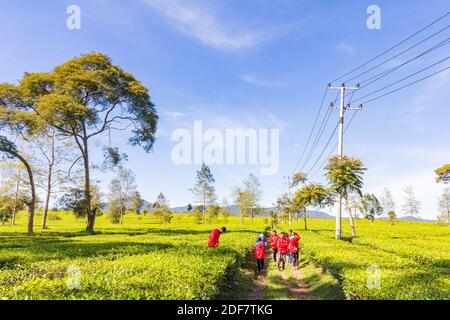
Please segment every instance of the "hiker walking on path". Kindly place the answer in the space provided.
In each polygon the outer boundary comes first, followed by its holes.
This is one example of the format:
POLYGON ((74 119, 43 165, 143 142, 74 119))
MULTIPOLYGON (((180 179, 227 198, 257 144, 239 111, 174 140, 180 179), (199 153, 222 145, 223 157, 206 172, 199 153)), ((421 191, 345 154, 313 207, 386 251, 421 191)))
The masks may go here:
POLYGON ((298 268, 299 252, 299 243, 300 237, 298 233, 291 230, 288 232, 290 233, 289 238, 288 253, 289 251, 292 266, 296 269, 298 268))
POLYGON ((257 262, 258 276, 262 274, 261 273, 265 268, 265 264, 266 248, 268 244, 268 243, 264 241, 264 236, 262 233, 258 238, 255 244, 253 249, 257 262))
POLYGON ((285 268, 286 259, 286 255, 288 251, 289 241, 287 233, 283 232, 279 238, 277 243, 278 255, 278 261, 277 259, 278 265, 278 269, 282 272, 285 268))
POLYGON ((279 237, 276 230, 272 230, 269 240, 271 246, 272 252, 272 257, 274 262, 277 262, 277 257, 278 249, 277 245, 279 237))
POLYGON ((226 232, 226 228, 224 227, 220 228, 217 228, 211 231, 210 236, 208 242, 208 246, 211 247, 217 247, 219 243, 220 236, 221 234, 226 232))

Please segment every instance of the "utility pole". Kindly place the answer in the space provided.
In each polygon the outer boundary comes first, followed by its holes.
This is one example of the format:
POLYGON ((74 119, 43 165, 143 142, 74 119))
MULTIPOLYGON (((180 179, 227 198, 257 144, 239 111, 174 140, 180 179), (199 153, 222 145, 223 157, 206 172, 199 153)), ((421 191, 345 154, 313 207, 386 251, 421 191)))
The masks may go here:
MULTIPOLYGON (((344 83, 339 87, 333 87, 329 83, 329 89, 338 90, 340 91, 339 123, 338 144, 338 155, 341 159, 343 156, 343 149, 344 127, 344 115, 346 110, 362 110, 362 104, 357 108, 351 108, 349 103, 346 107, 345 104, 345 95, 347 90, 352 90, 354 91, 359 89, 359 84, 355 87, 346 87, 344 83)), ((339 198, 338 205, 336 215, 336 236, 335 234, 336 239, 341 239, 342 219, 342 198, 340 195, 339 198)), ((334 104, 332 102, 331 107, 334 107, 334 104)))
POLYGON ((288 216, 289 222, 289 226, 292 226, 291 208, 291 177, 289 176, 283 176, 284 182, 288 187, 288 191, 289 209, 288 216))

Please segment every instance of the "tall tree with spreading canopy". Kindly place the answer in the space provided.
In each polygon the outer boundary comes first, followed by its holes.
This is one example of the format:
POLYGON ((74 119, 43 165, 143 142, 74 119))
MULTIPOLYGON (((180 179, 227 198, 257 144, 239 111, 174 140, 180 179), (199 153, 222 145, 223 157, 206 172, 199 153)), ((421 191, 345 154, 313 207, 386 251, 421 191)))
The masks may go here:
MULTIPOLYGON (((349 194, 355 192, 362 196, 363 179, 362 177, 366 169, 363 163, 360 159, 352 158, 345 156, 341 157, 337 156, 333 156, 328 161, 326 168, 326 173, 332 192, 339 196, 346 201, 347 201, 349 194)), ((350 214, 350 223, 353 236, 356 236, 356 232, 353 218, 350 214)), ((336 239, 341 239, 341 226, 336 225, 336 239)))
POLYGON ((129 73, 112 64, 111 60, 108 56, 98 53, 88 53, 67 61, 50 72, 34 73, 26 73, 17 85, 5 84, 0 84, 0 121, 19 124, 31 132, 41 131, 47 128, 55 129, 59 134, 73 138, 80 151, 84 169, 84 187, 87 218, 86 232, 93 232, 96 214, 96 210, 91 205, 91 180, 89 142, 93 138, 115 130, 130 130, 129 143, 134 146, 142 146, 146 152, 150 152, 153 148, 158 117, 156 111, 148 93, 148 89, 129 73))

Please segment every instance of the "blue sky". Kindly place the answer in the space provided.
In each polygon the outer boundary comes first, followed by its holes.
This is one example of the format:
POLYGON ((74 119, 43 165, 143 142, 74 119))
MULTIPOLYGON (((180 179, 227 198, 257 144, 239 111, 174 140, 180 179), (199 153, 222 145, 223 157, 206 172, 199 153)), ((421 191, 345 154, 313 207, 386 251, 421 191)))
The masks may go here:
MULTIPOLYGON (((194 202, 188 189, 194 184, 196 165, 173 165, 170 156, 172 147, 171 134, 177 127, 192 130, 194 121, 201 120, 205 128, 263 128, 280 130, 280 171, 276 176, 260 176, 264 191, 264 205, 271 205, 285 189, 282 176, 292 173, 303 150, 325 87, 328 82, 410 35, 449 10, 449 1, 435 0, 431 6, 429 1, 373 1, 225 0, 207 1, 147 0, 125 1, 114 0, 56 1, 4 1, 0 2, 0 33, 2 40, 0 55, 0 82, 16 82, 25 71, 47 71, 68 59, 83 53, 96 51, 108 54, 115 63, 130 72, 147 86, 160 116, 157 141, 152 154, 127 146, 123 136, 113 135, 114 142, 130 155, 127 166, 136 173, 140 191, 145 199, 153 201, 159 192, 164 192, 173 206, 194 202), (73 3, 81 8, 81 30, 66 29, 66 8, 73 3), (368 6, 373 4, 381 8, 382 30, 369 30, 366 25, 368 6)), ((450 159, 449 97, 450 73, 443 73, 431 79, 367 105, 357 116, 345 136, 345 153, 363 159, 368 169, 365 178, 365 191, 379 194, 385 186, 393 191, 399 214, 403 200, 402 189, 408 185, 415 187, 417 197, 422 203, 421 217, 436 217, 436 199, 442 188, 434 182, 433 170, 450 159)), ((212 167, 220 200, 225 196, 231 201, 230 188, 241 184, 242 178, 252 172, 259 175, 259 165, 224 165, 212 167)), ((373 85, 374 90, 447 56, 449 51, 448 45, 373 85)), ((312 165, 334 127, 338 115, 335 109, 322 139, 306 170, 312 165)), ((449 30, 402 58, 410 58, 449 36, 449 30)), ((449 24, 450 17, 429 31, 427 35, 449 24)), ((105 141, 97 140, 94 144, 98 155, 105 141)), ((105 186, 111 176, 97 173, 105 186)), ((334 92, 327 95, 326 106, 335 96, 334 92)), ((324 181, 321 171, 312 180, 324 181)), ((448 61, 433 70, 448 66, 448 61)), ((405 60, 392 60, 393 65, 405 60)), ((359 96, 369 93, 367 88, 359 96)))

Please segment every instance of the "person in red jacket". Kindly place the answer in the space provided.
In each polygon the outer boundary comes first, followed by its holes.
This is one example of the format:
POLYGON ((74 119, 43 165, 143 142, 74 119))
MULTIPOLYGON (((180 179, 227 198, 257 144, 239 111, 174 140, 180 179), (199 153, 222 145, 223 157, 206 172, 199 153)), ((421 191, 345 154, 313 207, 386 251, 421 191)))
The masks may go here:
POLYGON ((255 244, 253 250, 257 261, 258 277, 261 273, 265 268, 265 261, 267 242, 264 241, 264 235, 260 235, 257 240, 255 244))
POLYGON ((277 244, 279 237, 276 230, 273 230, 269 239, 269 241, 271 246, 272 252, 272 256, 275 263, 277 260, 277 253, 278 251, 277 244))
POLYGON ((289 243, 288 250, 291 256, 292 267, 293 266, 296 270, 298 266, 299 252, 299 243, 300 237, 298 233, 293 231, 290 235, 289 239, 289 243))
POLYGON ((226 232, 226 228, 224 227, 220 228, 217 228, 211 231, 208 243, 209 248, 210 247, 217 247, 219 243, 219 239, 221 234, 226 232))
POLYGON ((277 244, 278 254, 278 270, 283 271, 285 267, 286 257, 286 255, 288 251, 289 242, 288 235, 284 232, 283 232, 278 240, 277 244))

